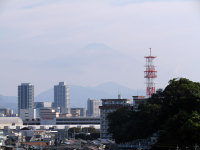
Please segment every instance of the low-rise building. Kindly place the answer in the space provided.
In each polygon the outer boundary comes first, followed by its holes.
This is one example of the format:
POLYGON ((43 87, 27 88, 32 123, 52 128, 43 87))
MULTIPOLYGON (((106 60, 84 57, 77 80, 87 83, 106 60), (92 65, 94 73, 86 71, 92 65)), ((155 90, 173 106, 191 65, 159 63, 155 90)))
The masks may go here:
POLYGON ((23 124, 23 122, 21 118, 19 117, 0 117, 0 129, 4 129, 5 127, 9 127, 8 128, 13 126, 17 127, 15 126, 22 126, 23 124))
POLYGON ((67 117, 65 118, 56 118, 56 125, 99 125, 100 123, 100 118, 98 117, 67 117))
POLYGON ((77 108, 80 109, 80 117, 86 117, 86 108, 77 108))
POLYGON ((22 120, 32 120, 36 119, 36 109, 28 108, 30 109, 20 109, 20 118, 22 118, 22 120))
POLYGON ((72 114, 65 113, 67 114, 59 114, 59 118, 61 118, 72 117, 72 114))
POLYGON ((71 107, 71 111, 72 117, 80 117, 80 109, 72 108, 71 107))
POLYGON ((11 117, 13 114, 13 110, 8 108, 0 108, 0 116, 7 117, 11 117))
POLYGON ((144 104, 146 102, 147 98, 144 96, 133 96, 133 104, 137 106, 141 104, 144 104))
POLYGON ((71 112, 72 116, 73 116, 76 117, 74 116, 81 117, 86 117, 86 108, 71 108, 71 112))
POLYGON ((56 123, 56 118, 60 117, 59 116, 59 112, 56 112, 55 109, 51 108, 41 108, 40 111, 40 124, 49 125, 55 125, 56 123))
POLYGON ((50 108, 53 106, 52 102, 34 102, 34 107, 36 110, 36 117, 39 118, 40 116, 40 109, 43 108, 47 108, 45 107, 50 108))

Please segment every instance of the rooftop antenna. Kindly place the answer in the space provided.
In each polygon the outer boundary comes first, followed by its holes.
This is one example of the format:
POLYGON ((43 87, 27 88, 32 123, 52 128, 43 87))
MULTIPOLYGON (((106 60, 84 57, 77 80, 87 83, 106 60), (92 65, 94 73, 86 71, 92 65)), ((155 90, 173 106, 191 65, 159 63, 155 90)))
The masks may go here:
POLYGON ((118 89, 118 99, 122 99, 121 92, 119 91, 119 87, 118 89))

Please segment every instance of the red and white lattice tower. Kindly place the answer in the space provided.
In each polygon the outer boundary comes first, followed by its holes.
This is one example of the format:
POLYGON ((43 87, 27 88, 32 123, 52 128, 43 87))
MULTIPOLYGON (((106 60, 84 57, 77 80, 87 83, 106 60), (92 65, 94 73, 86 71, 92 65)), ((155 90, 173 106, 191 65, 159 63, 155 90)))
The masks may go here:
POLYGON ((151 47, 150 50, 150 55, 145 57, 146 59, 146 70, 144 72, 144 78, 146 78, 146 93, 147 97, 153 96, 152 95, 154 92, 155 94, 155 80, 157 77, 157 72, 153 63, 153 62, 156 57, 157 56, 151 56, 151 47))

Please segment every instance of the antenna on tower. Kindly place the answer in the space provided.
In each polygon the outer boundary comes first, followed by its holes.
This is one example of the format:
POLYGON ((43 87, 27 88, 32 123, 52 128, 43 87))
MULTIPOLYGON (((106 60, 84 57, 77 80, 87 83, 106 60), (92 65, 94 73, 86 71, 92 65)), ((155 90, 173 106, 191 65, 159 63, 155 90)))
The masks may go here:
POLYGON ((121 93, 118 87, 118 99, 122 99, 121 93))
POLYGON ((150 49, 150 57, 151 55, 151 47, 150 49))
POLYGON ((155 93, 155 81, 154 81, 157 77, 157 72, 153 63, 153 60, 157 57, 155 56, 151 56, 151 47, 150 49, 150 56, 147 56, 145 57, 146 61, 146 70, 144 72, 144 78, 146 78, 146 93, 147 97, 153 96, 151 95, 155 93))

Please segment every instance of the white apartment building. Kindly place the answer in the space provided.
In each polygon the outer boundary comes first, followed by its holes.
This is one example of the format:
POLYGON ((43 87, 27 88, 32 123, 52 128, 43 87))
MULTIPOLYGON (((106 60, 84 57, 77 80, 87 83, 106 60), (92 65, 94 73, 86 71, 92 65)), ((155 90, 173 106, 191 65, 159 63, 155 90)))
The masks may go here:
POLYGON ((100 104, 100 100, 88 99, 87 104, 87 116, 94 117, 99 117, 100 115, 100 109, 99 108, 100 104))
POLYGON ((100 138, 105 139, 112 139, 112 135, 108 134, 108 124, 107 115, 112 112, 115 111, 120 108, 125 107, 130 108, 131 106, 130 107, 131 100, 129 99, 102 99, 102 106, 100 106, 100 138))

